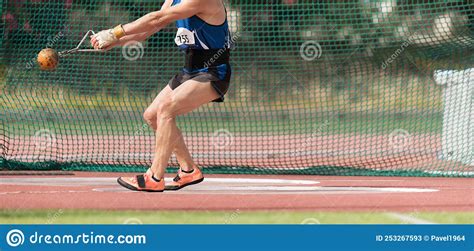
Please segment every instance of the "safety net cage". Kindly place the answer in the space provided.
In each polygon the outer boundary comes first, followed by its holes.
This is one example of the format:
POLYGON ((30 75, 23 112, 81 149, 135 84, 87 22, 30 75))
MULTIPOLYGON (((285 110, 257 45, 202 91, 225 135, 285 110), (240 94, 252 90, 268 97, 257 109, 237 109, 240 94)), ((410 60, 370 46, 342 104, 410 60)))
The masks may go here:
MULTIPOLYGON (((224 103, 212 103, 176 119, 195 162, 207 172, 226 173, 343 175, 442 176, 466 177, 474 175, 474 2, 469 0, 342 0, 324 1, 302 0, 225 0, 233 48, 231 55, 232 76, 231 86, 224 103)), ((0 166, 2 170, 142 171, 151 164, 155 146, 155 133, 143 120, 143 112, 156 95, 183 66, 183 55, 174 43, 176 28, 171 24, 145 41, 131 44, 103 53, 82 53, 61 58, 56 71, 41 71, 36 62, 37 53, 44 48, 52 48, 58 51, 74 48, 88 30, 98 31, 131 21, 160 8, 163 1, 137 0, 5 0, 1 5, 2 27, 0 77, 0 166)), ((170 168, 179 165, 173 156, 169 164, 170 168)))

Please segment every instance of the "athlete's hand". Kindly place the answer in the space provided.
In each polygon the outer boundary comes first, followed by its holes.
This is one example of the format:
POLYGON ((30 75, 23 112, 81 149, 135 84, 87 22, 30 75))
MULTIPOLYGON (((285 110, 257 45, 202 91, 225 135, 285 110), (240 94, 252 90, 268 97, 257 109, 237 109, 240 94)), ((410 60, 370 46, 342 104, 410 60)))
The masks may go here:
POLYGON ((117 40, 110 42, 106 45, 102 44, 102 47, 100 44, 99 39, 96 35, 100 34, 98 33, 96 33, 96 34, 90 37, 90 42, 92 47, 97 50, 106 50, 106 51, 111 49, 119 44, 119 40, 117 40))
POLYGON ((119 39, 125 35, 122 25, 119 25, 113 29, 103 30, 91 36, 91 45, 96 49, 101 49, 105 50, 110 49, 114 46, 118 44, 119 39))
POLYGON ((91 45, 96 49, 104 49, 110 46, 118 41, 118 37, 117 39, 115 35, 114 36, 113 29, 109 29, 107 30, 103 30, 95 34, 91 37, 91 45))

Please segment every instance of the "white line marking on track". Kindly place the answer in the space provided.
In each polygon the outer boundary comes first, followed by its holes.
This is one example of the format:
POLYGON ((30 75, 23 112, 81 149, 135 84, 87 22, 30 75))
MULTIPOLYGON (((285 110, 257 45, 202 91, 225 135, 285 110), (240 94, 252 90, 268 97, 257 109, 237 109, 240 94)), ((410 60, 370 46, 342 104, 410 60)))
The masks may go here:
POLYGON ((357 192, 378 192, 382 193, 387 192, 393 193, 402 192, 402 193, 407 192, 415 193, 422 192, 436 192, 439 190, 431 189, 405 188, 377 187, 331 187, 309 186, 225 186, 219 185, 221 186, 200 186, 190 187, 189 189, 195 190, 206 191, 321 191, 319 192, 328 191, 334 191, 357 192))
POLYGON ((325 181, 336 182, 367 182, 365 183, 372 182, 397 182, 406 181, 404 180, 396 180, 390 179, 392 180, 387 180, 379 179, 381 180, 375 179, 336 179, 320 179, 321 182, 327 182, 325 181))
MULTIPOLYGON (((181 193, 196 194, 227 194, 231 195, 240 194, 286 194, 290 193, 299 194, 363 194, 386 193, 412 193, 435 192, 440 191, 435 189, 425 188, 395 187, 383 187, 367 185, 363 186, 320 186, 318 181, 310 180, 275 179, 243 178, 206 178, 204 183, 194 186, 187 187, 180 191, 181 193)), ((124 192, 128 191, 118 185, 115 178, 111 177, 34 177, 30 178, 20 177, 13 177, 11 178, 0 179, 0 185, 22 185, 32 187, 36 186, 59 187, 70 187, 93 186, 93 188, 87 191, 99 192, 124 192)), ((54 191, 36 191, 21 191, 21 193, 42 194, 64 193, 64 190, 54 191)), ((14 194, 15 191, 4 193, 0 193, 0 195, 14 194)), ((170 182, 173 178, 166 178, 166 182, 170 182)))
MULTIPOLYGON (((60 178, 52 177, 41 177, 27 178, 23 177, 19 178, 15 177, 16 178, 10 178, 0 179, 0 184, 19 185, 33 185, 56 186, 67 186, 100 185, 116 185, 116 178, 104 177, 105 178, 97 177, 58 177, 60 178)), ((310 180, 302 180, 280 179, 261 179, 257 178, 253 179, 247 178, 205 178, 205 182, 214 184, 218 183, 237 184, 241 185, 260 184, 264 185, 271 184, 276 185, 280 184, 289 185, 315 185, 321 182, 310 180)), ((165 178, 165 182, 171 182, 173 178, 165 178)))
MULTIPOLYGON (((231 183, 248 183, 279 184, 285 184, 304 185, 313 185, 321 183, 317 181, 307 180, 301 180, 279 179, 261 179, 235 178, 205 178, 206 183, 207 182, 218 183, 222 182, 222 183, 226 182, 231 183)), ((171 178, 167 178, 164 180, 169 181, 167 180, 171 181, 173 179, 171 178)))
POLYGON ((62 191, 52 190, 50 191, 18 191, 4 192, 0 192, 0 195, 11 195, 30 194, 56 194, 73 193, 86 193, 91 191, 78 191, 72 190, 62 191))
POLYGON ((425 220, 409 215, 397 213, 388 213, 389 216, 393 218, 395 218, 407 223, 414 224, 437 224, 437 223, 425 220))
MULTIPOLYGON (((315 195, 322 194, 328 195, 335 194, 369 194, 392 193, 413 193, 432 192, 436 192, 439 190, 429 189, 408 188, 364 187, 331 187, 309 186, 242 186, 210 185, 200 184, 198 185, 184 188, 178 192, 174 191, 169 191, 164 194, 168 195, 173 194, 219 194, 234 195, 257 194, 311 194, 315 195)), ((121 192, 128 191, 120 187, 103 187, 101 188, 95 188, 91 191, 100 192, 121 192)))

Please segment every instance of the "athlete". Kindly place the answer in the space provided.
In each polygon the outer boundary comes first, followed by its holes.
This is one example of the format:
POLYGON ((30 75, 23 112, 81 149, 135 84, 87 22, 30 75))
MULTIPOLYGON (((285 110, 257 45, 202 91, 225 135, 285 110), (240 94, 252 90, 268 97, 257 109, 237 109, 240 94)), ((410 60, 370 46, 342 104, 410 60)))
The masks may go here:
POLYGON ((176 117, 187 113, 209 102, 222 102, 228 89, 231 73, 229 62, 230 35, 226 15, 226 10, 222 0, 166 0, 159 11, 151 12, 131 23, 119 25, 112 29, 100 31, 91 37, 91 44, 96 49, 108 50, 117 46, 121 46, 134 41, 142 41, 176 20, 177 30, 175 42, 184 53, 185 57, 185 63, 183 69, 169 81, 168 85, 160 92, 143 114, 145 121, 155 130, 156 140, 155 144, 156 152, 151 167, 143 174, 132 177, 118 177, 118 183, 126 188, 137 191, 160 192, 164 190, 177 190, 186 186, 199 183, 204 179, 202 172, 193 160, 186 146, 181 132, 176 125, 176 117), (164 178, 165 170, 172 153, 176 155, 180 168, 177 175, 170 184, 165 185, 164 178))

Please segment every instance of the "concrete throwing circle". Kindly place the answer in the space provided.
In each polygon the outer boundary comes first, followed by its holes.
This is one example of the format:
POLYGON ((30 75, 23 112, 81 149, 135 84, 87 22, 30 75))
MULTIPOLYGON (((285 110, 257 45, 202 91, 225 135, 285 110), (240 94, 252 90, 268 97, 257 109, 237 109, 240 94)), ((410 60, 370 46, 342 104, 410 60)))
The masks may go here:
MULTIPOLYGON (((279 179, 241 178, 206 178, 204 182, 200 184, 184 188, 178 191, 171 191, 164 193, 169 195, 178 193, 193 194, 345 194, 390 193, 408 193, 435 192, 440 191, 435 189, 421 188, 393 187, 371 187, 370 184, 364 187, 356 186, 345 187, 341 186, 334 187, 328 186, 319 186, 320 182, 311 180, 279 179)), ((76 177, 39 177, 26 178, 24 177, 0 178, 0 185, 14 185, 60 187, 90 187, 93 192, 133 192, 119 186, 116 182, 116 178, 76 177)), ((51 191, 35 191, 35 193, 51 193, 51 191)), ((165 181, 170 182, 172 178, 166 178, 165 181)), ((62 189, 58 189, 55 191, 62 191, 62 189)))

